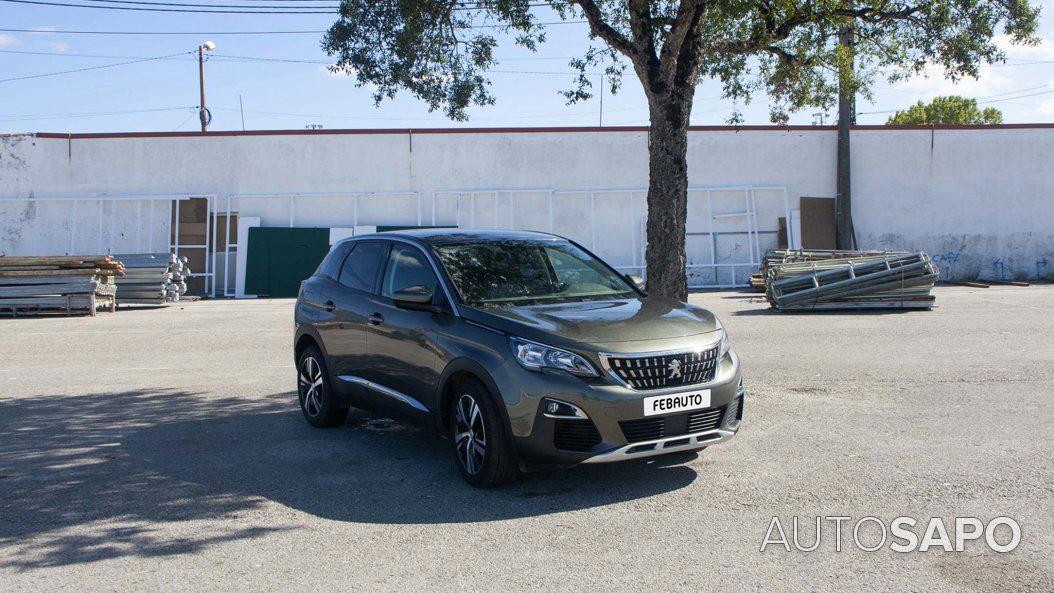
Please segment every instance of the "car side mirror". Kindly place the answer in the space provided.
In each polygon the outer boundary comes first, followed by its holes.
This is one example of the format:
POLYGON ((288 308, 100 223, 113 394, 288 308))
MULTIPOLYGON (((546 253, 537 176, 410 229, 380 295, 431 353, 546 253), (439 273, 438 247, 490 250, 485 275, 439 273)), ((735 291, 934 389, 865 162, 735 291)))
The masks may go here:
POLYGON ((433 298, 433 292, 424 286, 420 285, 414 285, 402 289, 395 292, 392 297, 395 305, 401 308, 416 310, 437 311, 440 309, 432 304, 433 298))
POLYGON ((625 278, 632 284, 642 291, 645 287, 645 281, 641 276, 632 274, 625 274, 625 278))

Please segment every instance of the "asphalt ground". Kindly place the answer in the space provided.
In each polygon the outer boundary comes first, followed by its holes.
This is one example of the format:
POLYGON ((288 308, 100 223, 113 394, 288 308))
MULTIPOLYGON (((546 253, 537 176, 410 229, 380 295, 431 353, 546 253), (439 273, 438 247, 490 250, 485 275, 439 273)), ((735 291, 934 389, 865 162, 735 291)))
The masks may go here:
MULTIPOLYGON (((0 591, 753 591, 1053 591, 1054 574, 1054 286, 936 289, 938 308, 931 312, 776 314, 747 292, 696 293, 690 300, 719 314, 744 365, 748 392, 743 430, 731 441, 695 454, 536 473, 500 490, 478 491, 460 481, 445 442, 427 432, 353 412, 347 426, 323 431, 309 427, 296 406, 291 352, 292 300, 205 301, 159 309, 124 310, 91 318, 0 319, 0 591), (1021 543, 1009 554, 988 550, 981 540, 968 542, 964 551, 864 552, 852 545, 851 526, 864 516, 916 518, 919 538, 931 516, 953 529, 955 517, 1011 517, 1021 525, 1021 543), (760 550, 775 515, 786 529, 799 516, 802 544, 812 543, 815 517, 852 516, 837 552, 832 522, 822 522, 820 547, 809 553, 772 544, 760 550)), ((859 532, 864 545, 878 543, 879 529, 870 522, 859 532)))

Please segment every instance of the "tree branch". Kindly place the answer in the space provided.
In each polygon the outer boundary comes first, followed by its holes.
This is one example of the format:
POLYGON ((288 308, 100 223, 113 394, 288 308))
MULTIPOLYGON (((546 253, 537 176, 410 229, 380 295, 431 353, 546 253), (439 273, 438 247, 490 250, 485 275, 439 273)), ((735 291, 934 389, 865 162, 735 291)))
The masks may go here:
POLYGON ((702 0, 682 0, 678 8, 677 16, 671 27, 661 54, 662 69, 663 77, 671 81, 680 73, 684 74, 688 67, 694 72, 698 64, 699 55, 697 49, 700 43, 698 36, 698 27, 707 6, 702 0), (688 60, 692 63, 685 64, 684 60, 688 60))
POLYGON ((574 0, 584 13, 593 34, 602 39, 632 60, 636 58, 638 51, 632 42, 606 22, 600 9, 593 0, 574 0))

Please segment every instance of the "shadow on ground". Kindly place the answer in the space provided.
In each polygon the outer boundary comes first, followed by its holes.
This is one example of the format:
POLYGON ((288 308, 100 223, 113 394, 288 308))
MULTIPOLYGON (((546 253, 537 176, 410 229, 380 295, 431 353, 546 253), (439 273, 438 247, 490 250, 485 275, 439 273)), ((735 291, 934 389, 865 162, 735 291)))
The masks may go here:
POLYGON ((338 521, 408 524, 496 521, 601 506, 657 495, 687 486, 698 474, 684 463, 695 455, 531 474, 503 490, 478 491, 461 482, 444 441, 437 436, 390 421, 353 414, 346 427, 324 430, 311 428, 303 420, 291 392, 256 399, 219 399, 188 392, 155 390, 73 396, 51 396, 0 401, 0 548, 6 548, 0 566, 20 569, 81 563, 129 555, 145 557, 189 553, 218 542, 255 538, 276 531, 300 528, 294 515, 286 525, 233 519, 275 502, 314 516, 338 521), (208 521, 209 529, 177 528, 185 521, 208 521))
POLYGON ((778 310, 767 307, 761 308, 736 310, 731 315, 738 316, 829 316, 833 317, 842 316, 871 316, 900 315, 910 313, 915 313, 927 310, 921 309, 904 308, 842 309, 791 310, 778 310))

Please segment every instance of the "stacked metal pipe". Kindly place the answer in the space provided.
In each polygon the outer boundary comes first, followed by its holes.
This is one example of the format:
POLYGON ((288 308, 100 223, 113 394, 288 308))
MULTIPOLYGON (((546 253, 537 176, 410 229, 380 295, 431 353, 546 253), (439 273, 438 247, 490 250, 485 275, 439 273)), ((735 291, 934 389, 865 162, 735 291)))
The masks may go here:
POLYGON ((114 256, 125 265, 125 274, 118 282, 117 303, 122 304, 144 304, 159 305, 178 300, 187 290, 186 279, 190 272, 186 264, 186 257, 181 258, 171 253, 157 254, 126 254, 114 256))
POLYGON ((832 252, 807 254, 793 252, 782 256, 783 261, 776 263, 779 254, 766 254, 766 262, 764 266, 766 297, 773 307, 780 310, 812 310, 878 308, 932 308, 935 299, 930 292, 939 276, 938 270, 925 252, 832 252))

